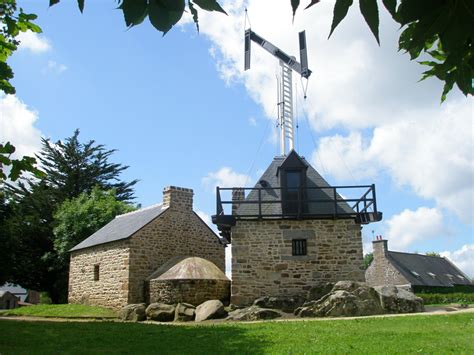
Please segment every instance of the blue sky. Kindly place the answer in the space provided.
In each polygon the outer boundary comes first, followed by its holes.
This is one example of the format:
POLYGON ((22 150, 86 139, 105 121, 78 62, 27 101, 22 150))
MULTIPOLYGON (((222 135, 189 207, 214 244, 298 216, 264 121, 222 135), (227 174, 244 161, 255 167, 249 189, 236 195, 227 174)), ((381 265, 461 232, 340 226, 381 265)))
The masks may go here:
POLYGON ((80 14, 74 1, 64 1, 49 9, 47 1, 18 1, 26 12, 36 13, 44 34, 24 36, 21 48, 9 61, 15 72, 16 96, 0 98, 0 140, 11 140, 24 155, 38 150, 41 135, 56 140, 70 136, 76 127, 81 129, 81 140, 92 139, 118 151, 113 160, 131 166, 122 177, 127 180, 138 178, 135 201, 145 206, 161 202, 163 186, 172 185, 194 188, 195 207, 205 217, 215 213, 214 185, 252 185, 277 152, 275 134, 277 62, 262 50, 252 46, 252 69, 243 73, 243 7, 247 4, 253 29, 288 52, 297 54, 297 32, 305 28, 307 32, 310 69, 315 73, 310 79, 307 101, 302 100, 302 89, 298 87, 298 152, 306 157, 331 184, 376 184, 379 207, 384 213, 384 221, 364 228, 365 249, 369 251, 372 232, 387 236, 390 249, 421 252, 437 251, 450 258, 474 277, 473 201, 474 179, 472 98, 467 99, 455 88, 443 105, 439 103, 442 85, 435 80, 417 81, 423 68, 396 50, 397 27, 385 14, 381 15, 381 47, 377 46, 356 8, 352 9, 330 40, 326 40, 332 15, 331 0, 303 12, 299 11, 292 25, 289 1, 276 1, 271 9, 261 1, 222 1, 230 16, 201 12, 201 33, 197 34, 188 15, 163 38, 147 21, 127 31, 121 14, 113 0, 86 1, 84 14, 80 14))

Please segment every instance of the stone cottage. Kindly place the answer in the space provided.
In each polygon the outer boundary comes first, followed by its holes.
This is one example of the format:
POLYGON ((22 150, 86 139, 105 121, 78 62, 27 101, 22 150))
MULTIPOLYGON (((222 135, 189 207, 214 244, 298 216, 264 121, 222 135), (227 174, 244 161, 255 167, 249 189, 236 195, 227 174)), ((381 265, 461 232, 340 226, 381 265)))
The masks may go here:
POLYGON ((371 286, 388 285, 409 285, 416 292, 435 290, 444 292, 448 291, 455 292, 455 289, 469 290, 474 291, 474 285, 467 275, 466 275, 450 261, 447 258, 402 252, 388 251, 388 241, 383 239, 373 240, 373 260, 367 269, 365 275, 367 283, 371 286))
POLYGON ((342 280, 364 281, 361 225, 381 220, 382 214, 377 211, 374 185, 351 187, 331 187, 323 178, 305 159, 292 150, 288 155, 275 157, 270 165, 253 188, 217 188, 217 212, 212 219, 224 237, 232 242, 232 273, 231 302, 238 305, 245 305, 262 296, 306 296, 309 289, 322 282, 336 282, 342 280), (356 198, 349 197, 355 191, 361 194, 356 198), (231 199, 222 197, 227 193, 231 193, 231 199))
POLYGON ((110 307, 117 309, 127 304, 144 302, 149 296, 146 279, 167 262, 177 257, 187 256, 204 258, 217 266, 220 270, 225 271, 225 241, 218 237, 193 210, 193 190, 171 186, 164 189, 162 204, 142 209, 119 216, 82 242, 71 249, 68 299, 70 303, 80 303, 110 307))
POLYGON ((10 309, 17 308, 19 305, 19 299, 14 295, 8 291, 0 291, 0 309, 10 309))

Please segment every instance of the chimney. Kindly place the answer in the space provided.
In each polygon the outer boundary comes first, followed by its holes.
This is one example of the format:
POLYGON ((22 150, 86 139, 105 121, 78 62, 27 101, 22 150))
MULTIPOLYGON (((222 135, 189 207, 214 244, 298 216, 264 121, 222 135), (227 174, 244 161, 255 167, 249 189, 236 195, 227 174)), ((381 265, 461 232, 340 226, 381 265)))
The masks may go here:
POLYGON ((191 189, 173 186, 168 186, 163 189, 163 207, 167 207, 184 210, 192 210, 193 206, 193 190, 191 189))
POLYGON ((388 249, 387 245, 388 241, 382 238, 384 237, 380 236, 377 236, 375 241, 373 241, 373 252, 374 260, 376 260, 382 258, 386 258, 388 249))
POLYGON ((237 211, 241 204, 237 202, 242 201, 245 199, 245 193, 244 189, 240 188, 233 188, 232 191, 232 215, 235 215, 237 211))

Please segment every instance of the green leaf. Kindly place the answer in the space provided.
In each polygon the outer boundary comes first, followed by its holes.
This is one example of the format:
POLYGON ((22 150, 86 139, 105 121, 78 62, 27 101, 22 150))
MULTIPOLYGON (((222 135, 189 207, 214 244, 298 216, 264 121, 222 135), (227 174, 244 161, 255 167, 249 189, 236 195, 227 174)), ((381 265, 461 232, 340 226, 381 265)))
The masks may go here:
POLYGON ((79 9, 81 13, 83 13, 84 7, 84 0, 77 0, 79 9))
POLYGON ((394 19, 396 18, 396 10, 397 0, 382 0, 383 3, 386 9, 387 9, 394 19))
POLYGON ((216 11, 221 12, 227 15, 226 11, 224 10, 216 0, 194 0, 194 3, 198 5, 201 9, 208 11, 216 11))
POLYGON ((14 153, 16 149, 10 142, 6 142, 5 145, 0 144, 0 154, 12 154, 14 153))
POLYGON ((360 10, 365 20, 376 39, 378 44, 380 45, 379 36, 379 16, 377 2, 376 0, 359 0, 359 4, 360 10))
POLYGON ((157 29, 165 34, 179 21, 183 14, 185 5, 184 0, 150 0, 148 7, 148 11, 149 19, 153 26, 157 29))
POLYGON ((320 0, 311 0, 310 4, 306 6, 305 10, 320 2, 320 0))
POLYGON ((453 87, 455 80, 455 78, 453 74, 451 73, 450 72, 446 78, 445 84, 443 90, 441 99, 441 103, 445 101, 448 93, 450 92, 453 87))
POLYGON ((123 0, 118 9, 122 9, 127 27, 131 27, 140 24, 144 20, 148 13, 148 5, 147 0, 123 0))
POLYGON ((60 2, 60 0, 50 0, 49 3, 49 5, 50 7, 60 2))
POLYGON ((300 1, 301 0, 291 0, 291 4, 293 13, 293 22, 294 20, 295 14, 298 7, 299 7, 300 1))
POLYGON ((188 3, 189 8, 193 17, 193 20, 196 26, 197 32, 199 32, 199 31, 198 12, 197 11, 192 2, 192 1, 189 0, 188 3))
POLYGON ((466 64, 461 64, 457 69, 455 73, 456 75, 456 83, 458 87, 463 93, 466 97, 469 94, 473 95, 472 79, 473 73, 470 67, 466 64))
POLYGON ((340 22, 344 19, 347 14, 349 7, 353 4, 353 0, 336 0, 336 1, 333 13, 333 19, 330 32, 328 39, 332 34, 333 32, 340 22))

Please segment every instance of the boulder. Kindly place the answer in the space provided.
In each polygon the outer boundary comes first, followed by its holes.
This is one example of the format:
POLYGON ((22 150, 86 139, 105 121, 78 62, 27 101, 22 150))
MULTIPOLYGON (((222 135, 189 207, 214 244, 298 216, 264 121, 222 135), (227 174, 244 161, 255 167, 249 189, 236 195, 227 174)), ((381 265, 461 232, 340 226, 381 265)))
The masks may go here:
POLYGON ((321 283, 315 286, 311 287, 311 288, 308 292, 307 299, 308 301, 317 300, 318 300, 327 294, 331 292, 332 288, 334 287, 334 283, 328 282, 324 282, 326 283, 321 283))
POLYGON ((195 316, 195 308, 193 305, 186 303, 178 303, 175 310, 175 315, 174 320, 177 321, 190 321, 194 320, 195 316))
POLYGON ((301 317, 328 317, 351 316, 359 316, 379 314, 385 313, 380 304, 378 295, 373 288, 360 284, 356 285, 346 283, 341 286, 346 289, 334 289, 328 294, 317 301, 314 301, 296 310, 295 314, 301 317), (351 290, 351 292, 346 290, 351 290))
POLYGON ((146 309, 146 315, 148 319, 156 321, 165 322, 173 321, 175 316, 175 306, 162 303, 151 303, 146 309))
POLYGON ((278 296, 274 297, 265 296, 259 298, 254 301, 253 305, 261 308, 276 309, 284 311, 282 312, 293 313, 294 309, 301 305, 304 302, 300 299, 292 297, 284 297, 278 296))
POLYGON ((134 321, 134 322, 147 320, 146 319, 146 312, 145 314, 146 307, 144 303, 140 303, 142 304, 130 304, 122 308, 119 313, 119 318, 124 321, 134 321))
POLYGON ((365 283, 362 283, 354 281, 345 280, 343 281, 338 281, 333 287, 331 291, 342 290, 349 292, 353 292, 354 291, 358 288, 362 286, 365 286, 365 283))
POLYGON ((377 293, 379 297, 380 301, 382 307, 386 313, 408 313, 423 312, 424 310, 423 299, 417 296, 412 292, 403 287, 399 287, 391 285, 384 286, 377 286, 373 288, 377 293))
POLYGON ((254 305, 249 307, 241 309, 238 309, 234 311, 229 313, 228 320, 241 321, 248 321, 265 320, 278 318, 283 315, 277 310, 261 308, 254 305))
POLYGON ((228 315, 226 311, 225 311, 223 303, 219 300, 210 300, 201 304, 196 308, 195 313, 195 321, 198 322, 211 319, 215 319, 222 318, 228 315))

